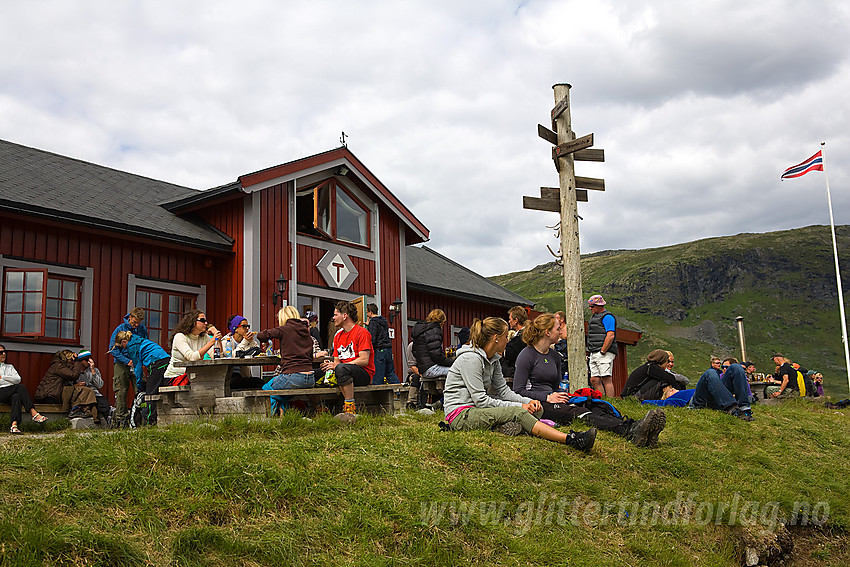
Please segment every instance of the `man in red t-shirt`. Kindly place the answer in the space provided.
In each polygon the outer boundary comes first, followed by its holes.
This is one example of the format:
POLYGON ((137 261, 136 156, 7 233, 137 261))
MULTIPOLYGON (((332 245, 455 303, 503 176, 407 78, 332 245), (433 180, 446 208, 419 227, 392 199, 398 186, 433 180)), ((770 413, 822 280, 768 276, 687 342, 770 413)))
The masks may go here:
POLYGON ((374 360, 374 350, 372 346, 371 335, 364 327, 357 325, 358 315, 356 307, 353 303, 346 301, 339 301, 335 307, 333 321, 339 330, 334 337, 333 342, 334 360, 324 362, 321 368, 325 371, 333 369, 335 373, 337 384, 340 388, 344 397, 343 412, 353 414, 356 410, 354 399, 354 386, 365 386, 370 384, 375 371, 374 360))

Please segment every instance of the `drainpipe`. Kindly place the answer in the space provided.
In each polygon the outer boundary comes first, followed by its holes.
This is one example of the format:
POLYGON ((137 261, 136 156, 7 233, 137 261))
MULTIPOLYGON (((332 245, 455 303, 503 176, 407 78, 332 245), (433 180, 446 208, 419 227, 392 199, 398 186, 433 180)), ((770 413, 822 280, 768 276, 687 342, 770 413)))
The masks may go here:
POLYGON ((741 356, 741 361, 742 363, 748 360, 746 352, 745 339, 744 333, 743 322, 744 318, 742 316, 738 316, 736 319, 739 341, 741 356))

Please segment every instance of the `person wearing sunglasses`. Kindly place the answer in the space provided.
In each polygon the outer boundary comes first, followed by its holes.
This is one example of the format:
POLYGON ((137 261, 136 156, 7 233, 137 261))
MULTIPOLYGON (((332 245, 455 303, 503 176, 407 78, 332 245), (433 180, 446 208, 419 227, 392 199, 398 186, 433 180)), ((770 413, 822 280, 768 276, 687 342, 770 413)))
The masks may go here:
MULTIPOLYGON (((260 344, 256 337, 257 333, 250 331, 251 326, 246 318, 240 315, 234 315, 229 318, 227 325, 228 334, 223 337, 222 346, 225 356, 235 357, 240 353, 255 349, 258 354, 260 350, 260 344)), ((262 387, 263 383, 262 379, 252 376, 251 368, 246 366, 242 367, 233 366, 229 385, 233 389, 254 389, 262 387)))
POLYGON ((6 346, 0 345, 0 403, 8 403, 11 407, 11 421, 10 434, 22 434, 18 426, 22 418, 22 410, 30 412, 33 422, 42 423, 48 419, 35 410, 31 396, 21 382, 21 377, 13 365, 7 362, 6 346))
POLYGON ((176 385, 188 384, 188 379, 185 367, 179 367, 174 364, 202 360, 211 351, 216 341, 222 339, 222 333, 207 321, 204 311, 194 309, 185 314, 180 320, 174 330, 172 341, 171 358, 164 375, 163 384, 176 385))

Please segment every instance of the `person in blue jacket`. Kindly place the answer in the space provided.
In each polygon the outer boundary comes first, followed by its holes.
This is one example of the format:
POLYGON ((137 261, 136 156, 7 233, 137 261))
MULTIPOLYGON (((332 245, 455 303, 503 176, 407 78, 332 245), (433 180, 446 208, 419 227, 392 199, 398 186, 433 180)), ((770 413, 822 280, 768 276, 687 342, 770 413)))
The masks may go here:
MULTIPOLYGON (((138 335, 134 335, 129 331, 121 331, 116 336, 117 346, 125 350, 133 365, 136 378, 136 386, 138 391, 145 391, 147 395, 156 394, 163 381, 163 377, 171 359, 170 355, 156 343, 138 335), (148 378, 146 387, 143 374, 144 367, 148 368, 148 378)), ((156 423, 156 402, 149 402, 149 423, 156 423)))
POLYGON ((133 368, 133 363, 126 351, 118 346, 116 339, 118 333, 128 331, 134 335, 138 335, 147 340, 148 332, 143 322, 145 315, 144 309, 135 306, 124 318, 124 322, 116 327, 111 336, 109 345, 113 345, 109 352, 114 360, 113 387, 115 395, 115 422, 119 424, 126 423, 128 417, 127 394, 131 387, 130 373, 133 368))

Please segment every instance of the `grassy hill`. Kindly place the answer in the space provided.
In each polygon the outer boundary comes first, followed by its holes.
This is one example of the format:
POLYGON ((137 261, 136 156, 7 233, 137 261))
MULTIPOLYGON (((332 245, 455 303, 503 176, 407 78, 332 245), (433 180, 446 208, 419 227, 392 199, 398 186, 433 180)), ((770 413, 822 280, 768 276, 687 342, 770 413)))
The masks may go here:
MULTIPOLYGON (((808 368, 823 372, 827 391, 846 396, 848 389, 841 333, 831 240, 828 226, 812 226, 794 230, 714 238, 655 249, 607 251, 582 257, 582 289, 585 298, 601 292, 622 326, 644 332, 641 342, 628 353, 632 368, 654 347, 674 351, 679 372, 697 378, 706 367, 710 354, 740 356, 734 318, 743 316, 748 357, 755 362, 759 371, 772 372, 771 354, 777 350, 808 368)), ((556 310, 564 308, 563 283, 560 269, 552 262, 527 271, 495 276, 492 280, 538 303, 537 310, 556 310)), ((850 268, 850 227, 836 227, 846 304, 850 268)))
MULTIPOLYGON (((325 415, 308 422, 292 411, 283 418, 227 419, 156 428, 12 437, 0 434, 0 503, 6 512, 0 519, 0 566, 84 565, 89 566, 344 566, 565 565, 576 567, 663 565, 667 566, 740 566, 746 545, 766 545, 776 531, 794 547, 785 567, 846 566, 850 560, 850 489, 845 481, 849 465, 848 410, 832 411, 804 399, 777 406, 756 406, 753 424, 710 410, 671 409, 657 449, 641 449, 607 432, 601 432, 590 455, 527 436, 507 437, 494 432, 441 432, 436 425, 440 416, 363 416, 350 428, 325 415)), ((616 403, 628 415, 642 415, 644 409, 631 399, 616 403)), ((28 432, 43 427, 25 422, 28 432)))

